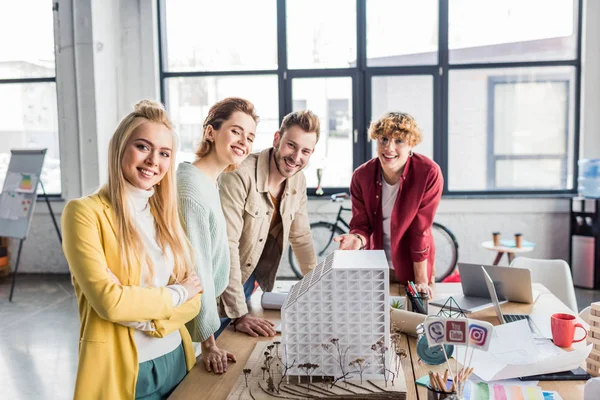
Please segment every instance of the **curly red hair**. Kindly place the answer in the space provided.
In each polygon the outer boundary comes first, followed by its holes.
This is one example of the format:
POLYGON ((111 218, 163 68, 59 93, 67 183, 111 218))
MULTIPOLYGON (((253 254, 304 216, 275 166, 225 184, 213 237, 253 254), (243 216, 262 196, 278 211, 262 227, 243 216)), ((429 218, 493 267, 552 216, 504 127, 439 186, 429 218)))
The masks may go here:
POLYGON ((386 136, 405 141, 409 146, 414 147, 422 141, 422 134, 414 118, 410 114, 399 112, 389 112, 385 114, 378 120, 371 123, 369 129, 369 136, 372 140, 376 140, 381 137, 386 136))

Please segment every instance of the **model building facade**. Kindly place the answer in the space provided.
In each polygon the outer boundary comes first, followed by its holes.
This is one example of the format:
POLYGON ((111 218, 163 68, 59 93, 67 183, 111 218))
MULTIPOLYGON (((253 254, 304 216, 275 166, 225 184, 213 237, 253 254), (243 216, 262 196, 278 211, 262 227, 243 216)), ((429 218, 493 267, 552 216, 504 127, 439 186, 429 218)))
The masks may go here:
MULTIPOLYGON (((337 250, 332 253, 292 288, 282 308, 282 343, 284 347, 284 361, 289 365, 294 364, 294 368, 290 371, 290 375, 300 375, 304 373, 295 366, 310 363, 321 366, 316 374, 338 377, 352 370, 348 365, 352 361, 361 358, 370 364, 364 371, 363 377, 377 378, 383 374, 383 364, 381 359, 371 347, 378 342, 383 341, 386 347, 390 347, 389 301, 389 269, 384 252, 380 250, 368 251, 343 251, 337 250)), ((385 363, 389 366, 389 357, 385 363)))

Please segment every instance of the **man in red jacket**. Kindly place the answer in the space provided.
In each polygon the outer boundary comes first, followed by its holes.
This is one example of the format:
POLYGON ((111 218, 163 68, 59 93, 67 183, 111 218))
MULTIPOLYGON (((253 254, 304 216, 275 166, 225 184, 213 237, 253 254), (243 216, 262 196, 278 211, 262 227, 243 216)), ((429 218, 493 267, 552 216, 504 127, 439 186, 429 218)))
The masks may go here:
POLYGON ((335 241, 340 243, 340 249, 356 250, 361 249, 383 249, 396 278, 400 283, 405 284, 409 281, 414 281, 418 291, 432 294, 428 283, 431 283, 434 269, 435 251, 431 228, 443 189, 443 179, 440 168, 435 162, 424 156, 413 152, 412 148, 421 142, 421 133, 414 119, 409 114, 390 112, 371 124, 369 131, 371 139, 377 141, 377 157, 360 166, 353 174, 350 190, 352 198, 352 218, 350 224, 350 233, 336 237, 335 241))

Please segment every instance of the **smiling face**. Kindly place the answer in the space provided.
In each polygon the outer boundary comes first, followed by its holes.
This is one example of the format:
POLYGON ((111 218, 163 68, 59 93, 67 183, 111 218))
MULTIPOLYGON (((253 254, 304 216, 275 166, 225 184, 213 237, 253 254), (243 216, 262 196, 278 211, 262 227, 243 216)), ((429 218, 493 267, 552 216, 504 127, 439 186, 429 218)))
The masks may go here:
POLYGON ((128 182, 137 187, 144 190, 148 190, 161 181, 171 166, 171 159, 173 144, 173 137, 171 132, 165 125, 149 122, 145 122, 134 130, 128 140, 126 146, 121 162, 124 177, 128 182))
POLYGON ((377 154, 384 171, 389 174, 394 174, 399 172, 406 163, 411 149, 407 142, 401 139, 385 135, 377 138, 377 154))
POLYGON ((273 160, 276 168, 280 175, 285 178, 290 178, 306 167, 317 143, 317 134, 314 132, 306 132, 300 127, 295 125, 288 128, 283 134, 276 132, 273 144, 274 149, 273 160))
POLYGON ((243 112, 237 111, 231 114, 231 117, 223 122, 217 131, 211 126, 207 126, 206 138, 213 142, 215 154, 218 160, 225 165, 229 165, 233 164, 238 165, 248 156, 252 149, 257 125, 253 117, 243 112))

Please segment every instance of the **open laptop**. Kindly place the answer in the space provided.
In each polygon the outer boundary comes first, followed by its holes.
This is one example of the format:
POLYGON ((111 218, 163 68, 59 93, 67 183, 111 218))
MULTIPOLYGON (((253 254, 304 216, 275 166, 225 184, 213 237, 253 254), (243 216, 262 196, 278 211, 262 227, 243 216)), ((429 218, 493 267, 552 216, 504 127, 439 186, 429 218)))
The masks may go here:
MULTIPOLYGON (((483 267, 491 277, 495 283, 500 304, 508 301, 525 303, 529 304, 533 302, 533 297, 531 281, 531 270, 511 267, 489 266, 483 266, 479 264, 458 263, 458 267, 461 278, 461 284, 464 295, 458 295, 452 296, 457 305, 466 313, 473 313, 493 306, 492 299, 486 285, 486 281, 482 268, 483 267)), ((448 298, 443 298, 434 300, 429 302, 430 305, 441 307, 445 304, 448 298)))
POLYGON ((486 285, 495 308, 496 314, 500 324, 515 322, 521 320, 527 320, 529 327, 535 338, 547 338, 547 335, 543 333, 531 317, 526 314, 504 314, 500 306, 494 282, 483 266, 481 267, 486 281, 486 285))

